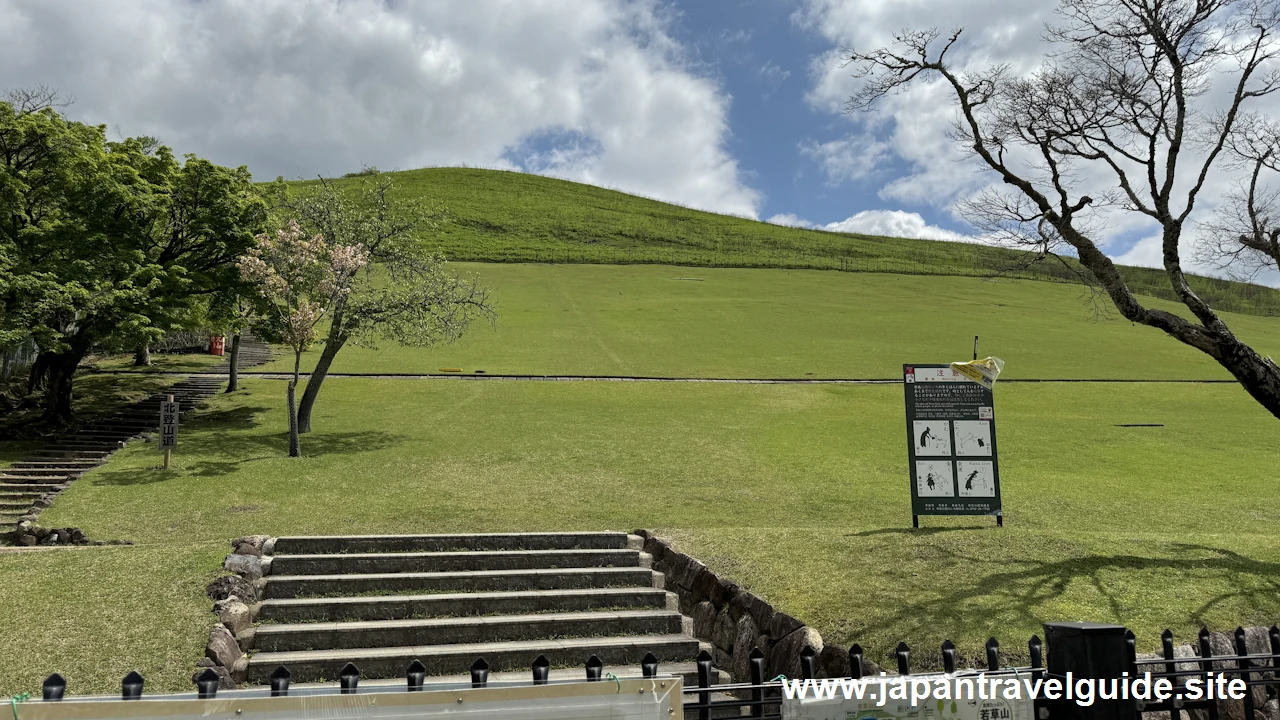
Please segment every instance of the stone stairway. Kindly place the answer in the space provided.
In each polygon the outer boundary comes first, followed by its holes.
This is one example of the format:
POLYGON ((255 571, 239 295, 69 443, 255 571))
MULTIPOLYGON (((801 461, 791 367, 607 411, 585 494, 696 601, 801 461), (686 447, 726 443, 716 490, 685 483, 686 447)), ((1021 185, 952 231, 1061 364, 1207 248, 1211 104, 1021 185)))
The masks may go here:
POLYGON ((641 538, 623 533, 588 533, 313 537, 279 537, 263 546, 263 577, 258 583, 261 600, 252 610, 258 625, 238 637, 249 652, 248 681, 263 684, 278 666, 287 666, 295 682, 333 681, 348 662, 356 664, 364 678, 404 678, 406 668, 417 659, 431 676, 463 675, 482 657, 493 673, 527 677, 536 658, 544 656, 552 668, 576 668, 576 676, 593 654, 615 675, 637 675, 641 659, 652 652, 664 673, 695 674, 694 660, 705 647, 691 635, 691 621, 678 612, 676 596, 663 590, 663 575, 650 569, 651 557, 640 550, 641 538))
MULTIPOLYGON (((225 380, 215 376, 193 376, 177 382, 163 393, 157 393, 123 408, 110 415, 97 418, 52 438, 30 455, 6 467, 0 467, 0 539, 7 537, 21 539, 14 531, 21 521, 35 521, 40 512, 49 506, 57 495, 83 474, 107 461, 111 455, 131 440, 142 437, 158 430, 160 405, 166 394, 172 394, 180 404, 180 417, 185 415, 197 402, 206 399, 220 390, 225 380)), ((249 335, 241 347, 241 368, 271 360, 271 348, 249 335)), ((225 374, 227 362, 219 367, 225 374)))
MULTIPOLYGON (((241 341, 238 359, 238 366, 240 370, 246 369, 264 364, 273 359, 274 355, 271 347, 250 333, 244 333, 241 337, 241 341)), ((209 374, 229 375, 230 346, 231 338, 227 338, 226 354, 224 362, 205 371, 209 374)))

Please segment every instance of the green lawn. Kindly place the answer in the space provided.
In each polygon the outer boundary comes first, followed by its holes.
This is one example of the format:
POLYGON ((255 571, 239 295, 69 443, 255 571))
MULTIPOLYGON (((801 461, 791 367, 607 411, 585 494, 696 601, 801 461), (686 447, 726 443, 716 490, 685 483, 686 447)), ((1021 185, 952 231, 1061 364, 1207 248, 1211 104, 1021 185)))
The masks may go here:
POLYGON ((144 373, 197 372, 205 371, 223 362, 226 357, 197 353, 153 353, 151 357, 152 362, 151 366, 134 366, 133 354, 104 356, 96 357, 86 364, 86 369, 101 371, 118 372, 126 371, 144 373))
MULTIPOLYGON (((969 359, 975 334, 981 337, 981 352, 1005 359, 1007 378, 1230 379, 1229 375, 1206 356, 1150 328, 1135 326, 1119 317, 1099 318, 1090 311, 1078 286, 1022 281, 990 281, 977 278, 741 269, 697 269, 660 266, 458 264, 460 271, 476 274, 493 289, 500 315, 495 328, 481 322, 457 344, 427 351, 386 344, 376 351, 347 346, 333 365, 334 372, 434 373, 445 367, 492 373, 784 378, 825 377, 898 378, 904 362, 940 362, 969 359)), ((1226 316, 1232 328, 1262 352, 1280 355, 1280 318, 1226 316)), ((292 371, 292 356, 284 356, 256 370, 292 371)))
MULTIPOLYGON (((446 220, 435 230, 422 233, 423 240, 458 260, 509 262, 655 263, 701 266, 758 267, 802 267, 911 274, 989 276, 997 272, 1074 283, 1080 270, 1052 260, 1021 269, 1029 257, 1022 253, 976 244, 892 238, 799 229, 699 211, 579 183, 513 172, 465 168, 429 168, 393 173, 396 193, 446 209, 446 220)), ((1280 290, 1193 276, 1191 286, 1215 308, 1259 314, 1280 314, 1280 290)), ((1120 271, 1136 292, 1177 300, 1162 270, 1121 266, 1120 271)), ((339 186, 356 181, 338 180, 339 186)))
POLYGON ((843 645, 858 640, 879 659, 901 638, 925 654, 948 636, 972 655, 992 633, 1014 651, 1047 619, 1123 621, 1150 650, 1166 625, 1185 639, 1202 623, 1215 627, 1275 621, 1280 614, 1280 540, 1271 529, 1280 518, 1280 488, 1272 479, 1280 449, 1259 440, 1276 421, 1231 385, 1109 384, 997 385, 1006 527, 996 530, 990 519, 924 519, 925 530, 911 533, 900 386, 499 382, 339 379, 327 383, 301 460, 285 458, 284 382, 250 379, 241 393, 220 396, 186 425, 172 471, 159 470, 155 446, 137 443, 75 484, 42 519, 47 525, 79 524, 94 538, 134 540, 138 546, 0 556, 0 607, 17 608, 0 627, 0 694, 34 689, 53 670, 67 674, 75 691, 116 691, 121 675, 139 668, 153 689, 184 690, 213 618, 200 592, 233 538, 242 534, 422 532, 652 528, 843 645), (1119 428, 1119 423, 1164 423, 1161 428, 1119 428))

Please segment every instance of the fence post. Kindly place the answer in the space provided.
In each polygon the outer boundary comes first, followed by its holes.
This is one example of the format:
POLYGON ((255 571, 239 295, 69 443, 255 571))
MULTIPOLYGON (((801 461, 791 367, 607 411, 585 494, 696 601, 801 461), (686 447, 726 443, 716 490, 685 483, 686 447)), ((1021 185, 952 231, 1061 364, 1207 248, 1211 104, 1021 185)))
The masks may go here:
POLYGON ((489 671, 489 664, 481 657, 476 660, 470 668, 471 682, 473 688, 483 688, 487 686, 489 671))
POLYGON ((900 641, 896 648, 895 652, 897 663, 898 673, 901 675, 910 675, 909 665, 910 659, 910 647, 904 642, 900 641))
POLYGON ((587 661, 585 667, 587 681, 600 681, 603 676, 603 662, 595 655, 591 655, 587 661))
POLYGON ((1246 689, 1244 701, 1244 717, 1251 720, 1255 717, 1253 697, 1254 691, 1249 685, 1252 679, 1250 671, 1252 663, 1247 658, 1248 653, 1246 641, 1246 633, 1242 627, 1237 627, 1234 634, 1235 647, 1238 657, 1237 667, 1241 670, 1240 677, 1246 682, 1246 689))
POLYGON ((406 668, 406 686, 408 692, 418 692, 423 691, 425 682, 426 673, 426 669, 420 660, 416 659, 406 668))
POLYGON ((533 685, 546 685, 549 681, 549 660, 543 655, 539 655, 534 661, 532 667, 533 685))
POLYGON ((356 694, 358 685, 360 673, 359 669, 352 663, 348 663, 339 671, 340 689, 340 694, 356 694))
POLYGON ((56 701, 61 701, 64 697, 66 689, 66 681, 59 673, 52 673, 44 682, 42 686, 42 694, 43 700, 47 702, 56 701))
POLYGON ((1065 697, 1069 679, 1074 695, 1074 684, 1079 680, 1119 679, 1130 667, 1125 626, 1082 622, 1045 623, 1046 640, 1048 647, 1047 670, 1048 678, 1060 680, 1064 685, 1063 698, 1047 703, 1051 720, 1133 720, 1137 711, 1134 701, 1125 699, 1103 700, 1096 697, 1092 705, 1082 706, 1065 697))
POLYGON ((142 675, 136 671, 132 671, 122 679, 122 694, 121 696, 123 700, 136 700, 140 699, 143 693, 144 685, 144 679, 142 675))
POLYGON ((800 655, 801 678, 811 680, 816 678, 816 654, 811 646, 806 645, 800 655))
POLYGON ((291 673, 284 665, 280 665, 271 673, 269 677, 271 697, 287 696, 288 694, 291 681, 291 673))
MULTIPOLYGON (((712 656, 704 649, 699 654, 696 659, 698 687, 704 691, 698 693, 698 704, 704 706, 710 705, 711 693, 706 689, 711 687, 712 656)), ((698 720, 710 720, 711 713, 709 708, 703 707, 698 712, 698 720)))
POLYGON ((750 675, 750 681, 753 686, 751 697, 754 704, 751 709, 752 717, 763 717, 764 711, 764 691, 760 686, 764 684, 765 659, 762 651, 756 646, 749 655, 750 675))
POLYGON ((855 679, 861 679, 864 673, 863 656, 863 649, 860 645, 856 643, 850 647, 848 654, 850 662, 851 673, 851 677, 855 679))
POLYGON ((642 676, 647 679, 656 677, 658 672, 658 659, 651 651, 642 658, 641 662, 642 676))
POLYGON ((216 671, 211 668, 207 668, 196 678, 197 692, 198 699, 212 699, 216 697, 217 692, 220 682, 220 678, 216 671))

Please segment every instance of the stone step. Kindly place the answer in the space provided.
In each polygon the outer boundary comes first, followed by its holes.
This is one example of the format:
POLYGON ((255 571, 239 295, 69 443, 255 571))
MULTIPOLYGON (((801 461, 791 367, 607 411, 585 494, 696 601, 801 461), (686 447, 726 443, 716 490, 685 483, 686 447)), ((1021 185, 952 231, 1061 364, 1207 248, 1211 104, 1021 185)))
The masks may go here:
POLYGON ((523 591, 620 587, 662 587, 663 575, 646 568, 627 567, 623 568, 587 568, 479 571, 428 573, 387 573, 301 576, 271 575, 266 580, 263 598, 267 599, 328 596, 348 596, 366 593, 402 593, 523 591))
POLYGON ((250 657, 248 670, 249 682, 265 683, 276 667, 283 665, 288 668, 295 682, 312 682, 336 679, 341 668, 351 661, 359 668, 363 677, 374 678, 403 677, 406 667, 416 659, 424 665, 428 676, 466 673, 477 658, 483 657, 494 672, 528 670, 539 655, 545 655, 552 666, 582 666, 591 655, 596 655, 604 664, 637 666, 646 653, 653 653, 660 662, 686 662, 695 658, 701 648, 698 641, 688 635, 644 635, 640 636, 575 638, 494 643, 276 652, 259 652, 250 657))
POLYGON ((13 502, 24 501, 29 504, 38 498, 44 495, 48 491, 36 491, 10 492, 5 489, 12 486, 0 485, 0 502, 13 502))
POLYGON ((618 532, 583 532, 579 533, 540 533, 397 535, 329 536, 289 536, 277 538, 274 547, 274 554, 311 554, 468 551, 490 550, 628 549, 639 549, 640 545, 628 546, 628 535, 618 532))
POLYGON ((647 566, 650 559, 648 555, 636 550, 509 550, 505 551, 390 553, 317 554, 309 555, 275 555, 270 562, 271 574, 299 575, 322 574, 436 572, 471 570, 516 570, 520 569, 647 566))
POLYGON ((36 457, 51 458, 99 459, 105 458, 111 454, 111 451, 103 450, 65 450, 39 449, 32 454, 36 457))
POLYGON ((25 460, 12 463, 11 467, 5 470, 22 469, 48 468, 63 469, 76 469, 83 471, 101 464, 99 461, 90 459, 72 459, 59 460, 25 460))
POLYGON ((387 620, 432 617, 450 617, 517 613, 570 612, 604 609, 678 609, 674 596, 661 589, 648 588, 595 588, 568 590, 491 592, 483 593, 450 593, 369 597, 297 598, 266 600, 260 604, 257 615, 259 621, 282 622, 332 622, 358 620, 387 620))
POLYGON ((8 492, 28 492, 40 495, 65 489, 66 484, 46 484, 16 483, 6 482, 0 484, 0 490, 8 492))
POLYGON ((103 432, 120 433, 127 433, 128 437, 131 438, 151 433, 158 432, 159 423, 153 423, 127 424, 103 426, 97 429, 103 432))
POLYGON ((0 469, 0 474, 15 476, 46 476, 53 475, 73 477, 79 476, 93 468, 91 467, 74 467, 76 468, 47 466, 30 468, 24 467, 13 467, 0 469))
POLYGON ((0 513, 9 513, 26 514, 32 507, 32 501, 14 501, 0 500, 0 513))
POLYGON ((472 617, 259 625, 254 636, 254 647, 261 651, 277 652, 322 649, 346 649, 422 645, 448 645, 536 640, 550 638, 680 634, 685 631, 680 613, 663 610, 631 610, 472 617))
POLYGON ((39 485, 59 485, 67 482, 77 475, 57 474, 27 475, 12 475, 5 473, 0 473, 0 487, 5 487, 10 484, 39 485))
POLYGON ((44 445, 42 449, 59 450, 72 450, 105 451, 110 452, 119 449, 124 445, 124 441, 106 441, 70 439, 66 440, 57 440, 44 445))

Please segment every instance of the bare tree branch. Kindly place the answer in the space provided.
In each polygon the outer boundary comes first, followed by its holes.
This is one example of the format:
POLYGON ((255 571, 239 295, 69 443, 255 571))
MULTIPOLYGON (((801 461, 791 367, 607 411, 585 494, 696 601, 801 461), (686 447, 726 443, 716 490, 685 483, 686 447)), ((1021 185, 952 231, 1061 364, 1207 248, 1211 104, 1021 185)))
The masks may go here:
POLYGON ((1057 248, 1070 249, 1127 320, 1157 328, 1212 357, 1233 374, 1255 399, 1280 418, 1280 367, 1237 339, 1220 316, 1189 287, 1180 254, 1185 226, 1211 171, 1222 164, 1253 162, 1254 180, 1237 200, 1234 215, 1222 216, 1216 257, 1225 262, 1268 260, 1280 237, 1274 194, 1257 183, 1257 176, 1277 163, 1275 133, 1263 133, 1249 111, 1249 103, 1280 90, 1278 0, 1061 0, 1058 24, 1046 28, 1045 39, 1054 48, 1041 68, 1025 77, 1011 77, 1007 66, 964 72, 947 57, 960 51, 960 29, 945 36, 935 29, 900 31, 891 46, 848 55, 860 85, 845 105, 848 112, 871 109, 884 98, 923 83, 940 83, 950 90, 960 113, 950 136, 999 178, 1004 190, 989 189, 959 203, 961 212, 988 237, 1001 244, 1032 250, 1038 259, 1056 256, 1057 248), (1095 239, 1100 231, 1098 206, 1118 202, 1121 209, 1141 214, 1159 226, 1164 269, 1174 293, 1197 321, 1141 304, 1095 239), (1203 108, 1217 79, 1227 77, 1231 96, 1220 109, 1203 108), (1086 193, 1081 177, 1097 178, 1100 171, 1115 183, 1086 193), (1198 146, 1204 156, 1194 165, 1183 156, 1198 146))

